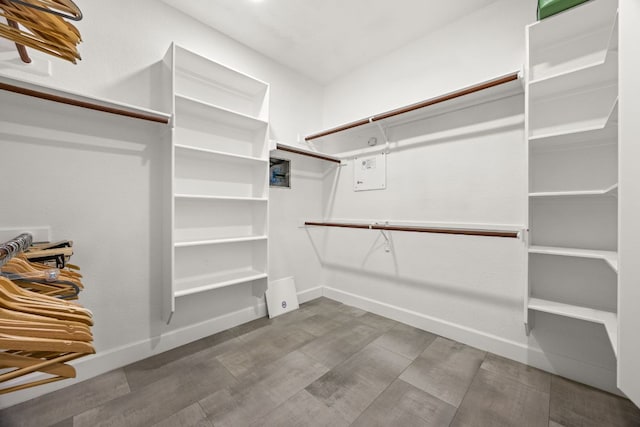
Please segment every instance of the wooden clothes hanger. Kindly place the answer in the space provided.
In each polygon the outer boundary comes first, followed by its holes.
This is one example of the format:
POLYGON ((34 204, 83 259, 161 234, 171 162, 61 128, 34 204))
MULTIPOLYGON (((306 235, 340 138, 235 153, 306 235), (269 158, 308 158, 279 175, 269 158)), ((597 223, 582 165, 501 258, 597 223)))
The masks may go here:
POLYGON ((76 27, 65 21, 63 17, 77 20, 82 18, 81 10, 70 0, 0 0, 0 15, 7 19, 8 24, 0 23, 0 36, 13 41, 18 45, 27 46, 75 63, 77 59, 81 59, 76 47, 81 40, 80 34, 76 27), (17 24, 21 25, 27 30, 22 30, 17 24))
POLYGON ((28 7, 44 12, 56 15, 66 19, 70 19, 75 21, 79 21, 83 18, 83 14, 77 5, 71 0, 33 0, 29 1, 19 0, 6 0, 12 3, 16 3, 28 7))
POLYGON ((74 304, 54 298, 32 293, 43 298, 27 297, 16 291, 15 286, 12 282, 4 278, 0 277, 0 307, 11 310, 55 318, 61 320, 74 321, 88 325, 93 325, 92 315, 90 311, 74 304), (53 301, 47 299, 45 298, 51 298, 53 301))

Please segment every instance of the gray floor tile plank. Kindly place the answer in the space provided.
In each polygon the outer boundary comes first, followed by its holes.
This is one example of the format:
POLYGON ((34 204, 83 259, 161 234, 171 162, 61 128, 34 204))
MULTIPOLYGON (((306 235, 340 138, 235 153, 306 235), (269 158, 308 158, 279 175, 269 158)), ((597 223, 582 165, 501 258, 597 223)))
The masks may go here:
POLYGON ((477 371, 482 363, 485 356, 485 352, 438 336, 424 351, 400 376, 402 380, 456 407, 459 406, 477 371))
MULTIPOLYGON (((131 390, 134 391, 147 386, 167 376, 167 372, 174 372, 183 370, 204 363, 208 360, 213 359, 219 355, 236 349, 240 347, 241 343, 238 339, 230 335, 219 341, 215 340, 199 340, 210 344, 204 346, 200 344, 195 347, 190 347, 194 350, 188 353, 182 350, 178 351, 170 351, 171 355, 166 355, 163 353, 130 365, 124 368, 131 390)), ((217 338, 220 334, 213 336, 217 338)))
POLYGON ((412 360, 392 351, 370 344, 355 354, 333 370, 348 375, 355 374, 375 379, 388 385, 403 371, 410 365, 412 360))
POLYGON ((238 390, 230 387, 219 391, 199 401, 199 403, 209 419, 215 427, 232 426, 247 426, 256 420, 266 415, 280 404, 277 400, 273 397, 263 388, 257 385, 252 387, 238 390))
POLYGON ((401 324, 400 323, 391 319, 386 318, 369 312, 365 312, 362 316, 357 316, 358 321, 363 323, 374 328, 385 332, 401 324))
POLYGON ((344 363, 331 370, 306 388, 308 392, 328 406, 339 412, 347 421, 352 422, 382 393, 411 362, 409 359, 385 349, 371 345, 365 348, 344 363))
POLYGON ((235 336, 242 336, 248 333, 261 329, 266 326, 269 326, 271 323, 270 319, 266 316, 254 320, 229 329, 228 331, 235 336))
POLYGON ((551 389, 551 402, 550 419, 566 427, 573 427, 578 426, 585 427, 608 426, 615 427, 630 426, 640 426, 640 410, 629 400, 553 375, 551 389))
POLYGON ((329 368, 332 368, 341 363, 359 351, 382 334, 382 332, 376 329, 358 322, 354 320, 304 345, 300 350, 329 368))
POLYGON ((305 390, 302 390, 272 411, 265 417, 254 422, 251 427, 298 427, 303 426, 326 427, 347 427, 349 424, 338 412, 328 407, 314 397, 305 390))
POLYGON ((53 425, 50 427, 73 427, 73 417, 71 417, 67 419, 53 425))
POLYGON ((558 423, 551 420, 549 422, 549 427, 566 427, 558 423))
POLYGON ((208 421, 206 415, 198 403, 196 403, 180 411, 160 422, 152 426, 154 427, 213 427, 212 423, 208 421))
POLYGON ((327 368, 303 353, 297 351, 293 351, 282 358, 245 377, 239 382, 223 390, 206 397, 199 402, 204 411, 215 426, 224 425, 247 425, 270 412, 291 397, 327 372, 327 368))
POLYGON ((487 354, 485 359, 480 368, 509 377, 536 390, 545 393, 550 393, 551 381, 551 374, 527 365, 520 363, 492 354, 487 354))
POLYGON ((272 395, 276 401, 283 402, 288 399, 295 393, 304 388, 326 373, 329 369, 324 366, 307 355, 299 351, 294 351, 261 369, 256 370, 244 378, 239 384, 233 387, 246 387, 247 384, 258 384, 266 389, 270 395, 272 395))
POLYGON ((125 374, 121 368, 77 384, 72 385, 60 391, 51 393, 11 407, 0 412, 0 425, 15 427, 39 427, 52 425, 65 420, 75 415, 106 403, 121 396, 127 395, 130 391, 125 374))
POLYGON ((243 339, 243 343, 239 346, 231 350, 218 355, 217 358, 234 376, 239 377, 274 361, 295 350, 309 342, 315 339, 315 336, 296 328, 287 328, 279 329, 270 329, 261 336, 252 336, 245 340, 241 337, 238 339, 243 339))
POLYGON ((317 337, 322 336, 353 320, 353 317, 341 313, 337 313, 332 315, 315 314, 307 318, 296 324, 297 327, 317 337))
POLYGON ((398 426, 409 427, 414 426, 437 427, 448 426, 455 414, 456 408, 401 380, 396 380, 360 415, 352 425, 356 427, 375 427, 398 426))
POLYGON ((74 427, 121 426, 132 426, 151 425, 167 418, 198 401, 202 397, 236 382, 235 378, 215 359, 209 359, 199 364, 183 370, 167 372, 165 377, 127 395, 113 400, 101 406, 77 415, 74 419, 74 427))
POLYGON ((549 411, 549 394, 538 391, 521 383, 510 377, 501 375, 488 370, 480 369, 463 400, 450 427, 548 427, 549 411))
POLYGON ((400 354, 413 360, 419 356, 437 337, 437 335, 403 324, 398 324, 384 334, 373 342, 374 344, 400 354))
POLYGON ((362 377, 358 375, 346 375, 333 371, 329 372, 306 388, 309 393, 329 407, 339 412, 347 421, 352 422, 369 406, 386 387, 384 383, 377 382, 373 379, 362 377))

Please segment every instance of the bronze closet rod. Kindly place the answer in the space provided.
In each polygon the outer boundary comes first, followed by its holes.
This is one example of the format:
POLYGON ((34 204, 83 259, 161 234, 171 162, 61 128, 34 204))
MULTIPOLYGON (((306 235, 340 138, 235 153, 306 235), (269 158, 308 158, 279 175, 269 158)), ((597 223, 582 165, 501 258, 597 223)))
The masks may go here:
POLYGON ((319 153, 313 153, 305 151, 299 150, 280 144, 276 144, 276 147, 278 150, 285 151, 297 154, 315 158, 324 160, 336 163, 341 163, 341 161, 337 159, 331 157, 325 156, 319 153))
POLYGON ((342 223, 320 222, 305 222, 305 226, 314 226, 333 227, 344 228, 367 229, 377 230, 396 231, 414 232, 429 233, 448 234, 461 235, 480 236, 493 237, 518 238, 520 234, 516 231, 465 229, 459 229, 428 227, 406 226, 398 226, 378 224, 364 224, 342 223))
POLYGON ((453 92, 403 107, 396 109, 367 118, 348 123, 331 129, 307 136, 304 140, 308 141, 337 133, 374 122, 382 120, 430 106, 457 98, 514 81, 518 80, 518 72, 494 79, 475 85, 453 92))
POLYGON ((64 104, 113 114, 165 124, 169 124, 169 119, 165 117, 156 116, 149 114, 134 112, 112 107, 105 106, 88 102, 47 93, 8 84, 0 82, 0 89, 11 92, 42 99, 64 104))

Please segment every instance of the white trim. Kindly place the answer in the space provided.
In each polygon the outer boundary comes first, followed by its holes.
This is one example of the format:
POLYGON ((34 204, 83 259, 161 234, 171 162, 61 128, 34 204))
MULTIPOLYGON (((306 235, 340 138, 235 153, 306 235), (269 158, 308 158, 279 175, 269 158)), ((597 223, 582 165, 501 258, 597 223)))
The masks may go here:
MULTIPOLYGON (((246 308, 199 323, 168 332, 159 337, 154 337, 105 351, 101 351, 96 354, 70 363, 76 368, 78 376, 75 380, 62 381, 5 395, 0 398, 0 410, 33 398, 46 394, 111 371, 186 344, 262 317, 267 317, 266 303, 261 302, 255 306, 246 308)), ((300 304, 321 297, 323 292, 322 285, 298 292, 298 297, 300 304)), ((32 374, 28 379, 45 378, 45 374, 32 374)), ((14 380, 17 384, 19 380, 14 380)))
POLYGON ((297 293, 298 297, 298 301, 300 304, 319 298, 323 296, 323 286, 319 286, 298 292, 297 293))
MULTIPOLYGON (((94 355, 86 357, 70 363, 76 368, 78 374, 76 380, 62 381, 5 395, 0 398, 0 410, 5 408, 97 376, 158 354, 259 318, 266 316, 266 305, 262 302, 255 306, 246 308, 230 313, 193 325, 168 332, 159 337, 153 337, 119 347, 99 352, 94 355)), ((45 374, 33 374, 29 379, 40 377, 45 378, 45 374)), ((17 384, 19 380, 15 380, 17 384)))
POLYGON ((415 327, 484 350, 543 370, 552 373, 562 372, 562 375, 588 385, 617 394, 621 394, 615 383, 615 372, 600 366, 593 365, 558 354, 544 352, 540 349, 461 325, 457 324, 351 293, 325 286, 323 290, 323 296, 415 327))

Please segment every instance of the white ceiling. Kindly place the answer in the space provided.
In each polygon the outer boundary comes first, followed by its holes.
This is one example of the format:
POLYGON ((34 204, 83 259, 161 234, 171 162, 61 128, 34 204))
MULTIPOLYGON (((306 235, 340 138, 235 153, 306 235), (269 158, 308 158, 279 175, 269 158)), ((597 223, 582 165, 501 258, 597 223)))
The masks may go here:
POLYGON ((172 6, 248 46, 304 74, 321 83, 326 83, 376 58, 384 55, 408 43, 496 0, 267 0, 163 0, 172 6))

